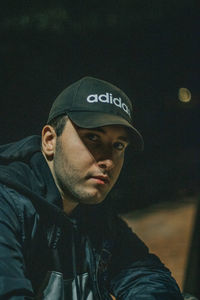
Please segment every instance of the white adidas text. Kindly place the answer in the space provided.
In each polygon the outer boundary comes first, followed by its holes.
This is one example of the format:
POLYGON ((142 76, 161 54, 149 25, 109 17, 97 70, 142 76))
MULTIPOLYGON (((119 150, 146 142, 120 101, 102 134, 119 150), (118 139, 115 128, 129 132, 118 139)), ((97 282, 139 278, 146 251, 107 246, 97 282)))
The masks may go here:
POLYGON ((91 103, 95 103, 99 101, 99 102, 113 104, 118 107, 122 109, 130 116, 130 110, 126 104, 124 103, 120 97, 118 98, 113 98, 113 95, 110 93, 106 93, 104 94, 99 94, 101 95, 96 94, 92 94, 87 97, 87 102, 91 103))

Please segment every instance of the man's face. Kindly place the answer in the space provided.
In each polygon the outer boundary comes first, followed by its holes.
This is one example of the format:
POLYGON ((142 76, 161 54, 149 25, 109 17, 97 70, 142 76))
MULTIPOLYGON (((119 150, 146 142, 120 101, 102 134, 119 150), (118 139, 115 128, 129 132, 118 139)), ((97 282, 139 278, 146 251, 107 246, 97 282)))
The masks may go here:
POLYGON ((128 135, 126 130, 124 127, 119 125, 105 126, 94 129, 87 129, 78 127, 68 119, 67 123, 61 136, 57 137, 55 151, 53 161, 53 171, 55 179, 63 198, 77 203, 94 204, 102 202, 115 183, 119 175, 123 165, 125 148, 128 144, 128 135))

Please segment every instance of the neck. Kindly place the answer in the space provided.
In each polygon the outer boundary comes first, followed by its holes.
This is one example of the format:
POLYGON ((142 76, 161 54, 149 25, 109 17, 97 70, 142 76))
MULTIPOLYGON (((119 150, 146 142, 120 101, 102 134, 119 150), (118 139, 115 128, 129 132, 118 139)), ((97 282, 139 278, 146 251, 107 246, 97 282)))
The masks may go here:
POLYGON ((63 196, 62 198, 63 202, 63 208, 64 212, 68 215, 70 215, 78 204, 79 203, 73 202, 75 201, 71 201, 67 199, 66 200, 63 196))

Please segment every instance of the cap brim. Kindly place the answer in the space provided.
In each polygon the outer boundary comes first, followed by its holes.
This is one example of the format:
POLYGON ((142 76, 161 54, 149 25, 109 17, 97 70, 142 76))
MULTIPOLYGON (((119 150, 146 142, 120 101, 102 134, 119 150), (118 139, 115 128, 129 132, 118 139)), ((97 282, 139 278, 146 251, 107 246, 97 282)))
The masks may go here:
POLYGON ((130 123, 120 116, 97 112, 86 112, 80 111, 82 112, 68 112, 67 114, 68 116, 77 126, 85 128, 93 128, 105 126, 110 125, 121 125, 127 127, 129 130, 130 135, 131 143, 135 151, 142 151, 144 148, 144 142, 142 137, 138 130, 131 125, 130 123))

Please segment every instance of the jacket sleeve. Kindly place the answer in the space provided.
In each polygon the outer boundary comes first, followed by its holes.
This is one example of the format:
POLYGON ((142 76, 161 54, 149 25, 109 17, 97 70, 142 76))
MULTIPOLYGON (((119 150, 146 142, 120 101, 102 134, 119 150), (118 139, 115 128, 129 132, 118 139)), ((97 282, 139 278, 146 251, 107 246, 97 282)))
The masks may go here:
POLYGON ((124 221, 118 219, 118 225, 117 236, 114 248, 113 257, 111 263, 110 273, 111 279, 110 283, 111 293, 115 296, 117 300, 139 300, 143 299, 154 300, 183 300, 183 298, 176 282, 172 277, 170 272, 162 263, 157 256, 148 252, 148 249, 145 245, 128 227, 124 221))
POLYGON ((32 287, 30 281, 26 278, 25 273, 26 273, 24 259, 23 255, 22 238, 22 232, 19 215, 18 214, 12 198, 15 197, 15 192, 6 188, 2 185, 0 185, 0 299, 20 300, 25 299, 33 299, 33 292, 32 287))

